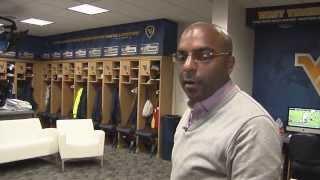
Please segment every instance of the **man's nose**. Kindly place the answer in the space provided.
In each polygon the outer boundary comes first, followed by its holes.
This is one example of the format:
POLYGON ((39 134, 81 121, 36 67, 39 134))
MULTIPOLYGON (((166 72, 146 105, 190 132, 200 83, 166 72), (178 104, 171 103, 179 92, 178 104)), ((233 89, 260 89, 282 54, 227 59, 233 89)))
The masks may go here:
POLYGON ((183 65, 183 69, 186 70, 194 70, 196 68, 196 64, 193 58, 192 54, 189 54, 186 59, 183 65))

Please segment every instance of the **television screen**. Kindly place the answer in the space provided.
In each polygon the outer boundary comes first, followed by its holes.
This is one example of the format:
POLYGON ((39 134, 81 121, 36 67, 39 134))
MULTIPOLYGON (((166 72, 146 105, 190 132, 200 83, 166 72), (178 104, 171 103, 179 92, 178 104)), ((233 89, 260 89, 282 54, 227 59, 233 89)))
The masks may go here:
POLYGON ((286 129, 289 131, 305 132, 314 133, 320 133, 320 110, 315 109, 299 108, 289 108, 288 117, 288 125, 286 129))

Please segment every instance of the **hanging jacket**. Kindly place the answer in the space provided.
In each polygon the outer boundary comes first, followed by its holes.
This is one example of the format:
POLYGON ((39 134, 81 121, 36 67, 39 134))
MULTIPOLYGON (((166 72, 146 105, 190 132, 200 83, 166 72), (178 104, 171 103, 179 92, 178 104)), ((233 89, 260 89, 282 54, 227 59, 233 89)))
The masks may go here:
POLYGON ((94 101, 94 105, 92 113, 92 118, 95 125, 95 126, 99 125, 102 119, 102 90, 101 88, 97 88, 96 93, 96 95, 94 101))
POLYGON ((7 97, 8 99, 9 91, 9 85, 8 81, 4 80, 5 81, 0 81, 0 107, 5 105, 6 101, 7 97))
POLYGON ((14 80, 12 79, 8 79, 7 83, 8 81, 8 93, 7 98, 15 98, 15 93, 16 95, 14 87, 14 80))
POLYGON ((130 127, 135 130, 136 129, 137 115, 137 98, 136 96, 138 95, 135 95, 133 103, 132 111, 131 111, 128 121, 130 127))
POLYGON ((120 117, 120 106, 118 88, 113 88, 112 95, 111 109, 110 113, 111 123, 112 125, 116 125, 119 124, 121 118, 120 117))
POLYGON ((18 87, 17 90, 17 99, 29 102, 32 106, 32 107, 33 110, 37 109, 37 105, 33 97, 33 89, 31 80, 25 80, 23 81, 19 81, 18 87))
POLYGON ((50 112, 50 108, 51 94, 51 85, 49 85, 51 84, 47 85, 45 95, 45 112, 49 113, 50 112))

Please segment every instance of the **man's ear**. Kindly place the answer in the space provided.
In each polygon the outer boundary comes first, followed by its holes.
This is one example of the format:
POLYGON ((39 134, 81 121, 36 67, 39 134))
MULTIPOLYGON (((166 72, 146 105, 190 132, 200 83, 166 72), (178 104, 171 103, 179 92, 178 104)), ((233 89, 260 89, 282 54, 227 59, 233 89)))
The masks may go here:
POLYGON ((228 74, 230 75, 233 69, 235 62, 235 60, 234 56, 230 56, 226 62, 227 70, 228 70, 228 74))

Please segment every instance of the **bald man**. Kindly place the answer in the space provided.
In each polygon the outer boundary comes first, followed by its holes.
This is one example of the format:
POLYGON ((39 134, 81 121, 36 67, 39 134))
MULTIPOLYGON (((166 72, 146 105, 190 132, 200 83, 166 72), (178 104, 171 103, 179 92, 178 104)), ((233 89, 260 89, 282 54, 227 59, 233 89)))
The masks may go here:
POLYGON ((175 56, 175 62, 180 66, 180 70, 179 74, 181 86, 189 99, 188 104, 188 108, 181 119, 175 133, 174 142, 174 146, 172 154, 172 165, 171 180, 203 180, 207 179, 218 180, 279 180, 281 172, 281 142, 277 127, 273 119, 263 107, 251 97, 240 89, 236 84, 231 81, 230 76, 234 66, 235 61, 232 55, 232 41, 229 35, 219 26, 200 22, 191 25, 185 29, 180 38, 177 52, 175 56))

